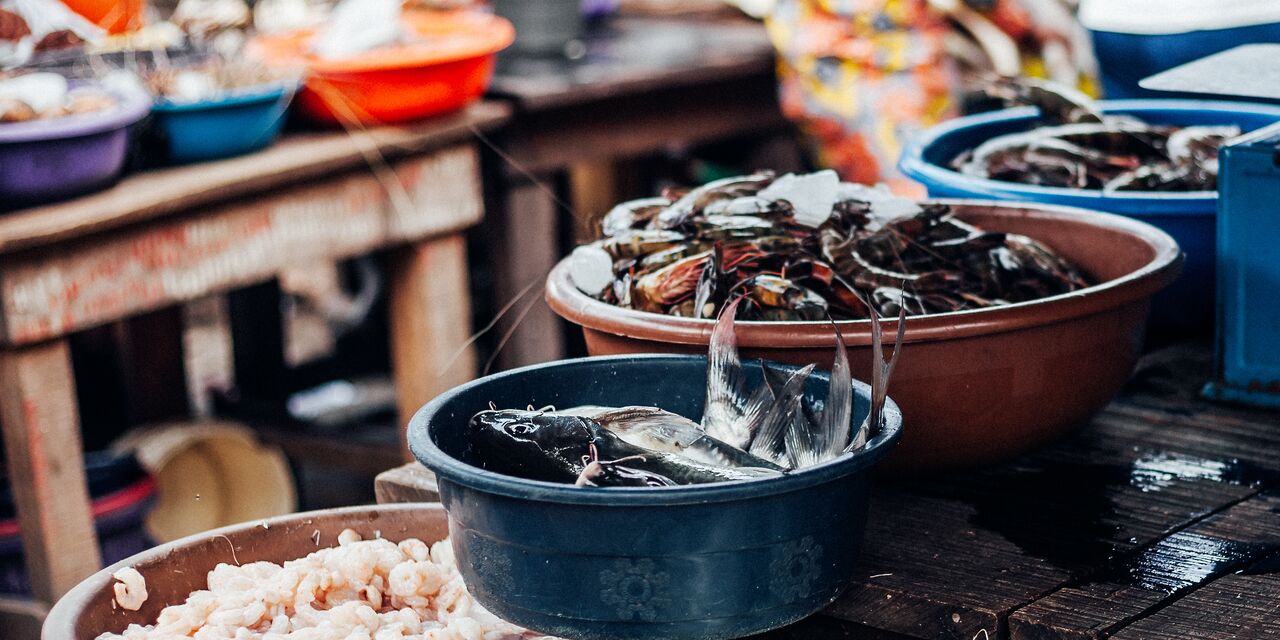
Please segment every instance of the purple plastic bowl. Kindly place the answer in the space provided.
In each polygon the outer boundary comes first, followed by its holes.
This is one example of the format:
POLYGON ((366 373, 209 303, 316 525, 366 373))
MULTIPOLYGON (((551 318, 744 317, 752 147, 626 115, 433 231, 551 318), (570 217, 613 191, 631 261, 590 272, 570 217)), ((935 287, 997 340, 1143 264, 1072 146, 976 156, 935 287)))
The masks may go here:
POLYGON ((150 110, 152 101, 149 95, 116 93, 117 105, 104 111, 20 123, 0 124, 0 210, 42 203, 85 193, 107 186, 118 177, 124 166, 128 149, 129 127, 142 119, 150 110))

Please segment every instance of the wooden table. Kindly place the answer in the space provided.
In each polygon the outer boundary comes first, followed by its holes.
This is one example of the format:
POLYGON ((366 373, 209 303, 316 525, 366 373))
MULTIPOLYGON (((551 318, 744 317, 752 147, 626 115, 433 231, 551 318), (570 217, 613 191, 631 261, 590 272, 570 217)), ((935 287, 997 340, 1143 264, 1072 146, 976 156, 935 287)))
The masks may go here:
MULTIPOLYGON (((856 586, 808 626, 778 637, 834 638, 1045 639, 1115 638, 1140 640, 1280 637, 1280 413, 1226 407, 1201 401, 1196 393, 1210 371, 1207 348, 1177 347, 1148 356, 1124 394, 1082 431, 1054 445, 1010 463, 980 470, 912 481, 884 480, 876 487, 856 586)), ((379 476, 379 500, 401 501, 434 497, 434 482, 424 468, 414 464, 379 476)))
MULTIPOLYGON (((504 185, 497 202, 491 203, 489 224, 500 226, 494 247, 499 305, 515 298, 529 286, 535 288, 574 241, 626 193, 625 183, 634 178, 623 163, 648 155, 743 136, 757 137, 784 131, 788 125, 778 108, 773 49, 761 25, 753 22, 630 17, 618 19, 585 37, 586 55, 578 60, 535 58, 514 53, 502 55, 489 96, 511 102, 514 119, 495 142, 502 152, 493 155, 492 183, 504 185)), ((502 353, 505 366, 540 362, 564 357, 564 337, 560 325, 542 302, 530 301, 535 305, 502 353)))
POLYGON ((417 408, 432 395, 474 375, 470 353, 445 366, 471 332, 464 230, 480 221, 483 214, 478 155, 472 133, 499 125, 510 113, 502 104, 479 104, 462 113, 402 128, 382 128, 355 135, 338 132, 295 135, 260 153, 239 158, 138 174, 101 193, 54 205, 0 215, 0 424, 35 597, 49 603, 101 566, 84 475, 74 379, 67 338, 73 332, 269 280, 286 268, 349 257, 385 248, 393 248, 391 294, 392 352, 401 408, 417 408))

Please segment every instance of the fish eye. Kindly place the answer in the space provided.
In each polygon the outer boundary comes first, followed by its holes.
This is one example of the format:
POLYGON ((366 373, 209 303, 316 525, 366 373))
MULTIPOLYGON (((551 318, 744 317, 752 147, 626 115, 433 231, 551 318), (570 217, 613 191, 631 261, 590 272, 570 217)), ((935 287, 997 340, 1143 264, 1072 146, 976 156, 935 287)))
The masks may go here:
POLYGON ((529 425, 525 424, 516 424, 509 427, 509 431, 514 434, 521 435, 526 434, 532 431, 532 429, 529 425))

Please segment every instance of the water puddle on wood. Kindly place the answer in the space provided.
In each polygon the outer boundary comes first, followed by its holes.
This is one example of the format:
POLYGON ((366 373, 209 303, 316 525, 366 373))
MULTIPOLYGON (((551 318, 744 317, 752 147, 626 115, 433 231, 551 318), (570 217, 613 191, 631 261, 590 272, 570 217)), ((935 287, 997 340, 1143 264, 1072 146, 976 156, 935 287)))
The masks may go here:
POLYGON ((1274 548, 1268 545, 1236 542, 1183 531, 1170 535, 1126 561, 1114 565, 1090 580, 1096 582, 1112 582, 1159 592, 1174 593, 1235 569, 1255 558, 1264 555, 1274 548))
MULTIPOLYGON (((1136 489, 1144 493, 1160 493, 1181 482, 1210 482, 1241 486, 1280 487, 1280 473, 1237 459, 1214 460, 1172 452, 1143 451, 1127 465, 1112 465, 1051 461, 1013 467, 985 474, 976 490, 964 490, 954 497, 971 503, 976 510, 970 520, 974 526, 994 531, 1032 557, 1038 557, 1072 573, 1087 575, 1104 566, 1103 575, 1095 577, 1161 591, 1176 591, 1266 554, 1268 549, 1186 533, 1173 534, 1150 547, 1130 554, 1123 531, 1125 521, 1133 519, 1133 513, 1118 511, 1114 497, 1136 489)), ((1135 538, 1126 538, 1130 545, 1141 542, 1135 538)))

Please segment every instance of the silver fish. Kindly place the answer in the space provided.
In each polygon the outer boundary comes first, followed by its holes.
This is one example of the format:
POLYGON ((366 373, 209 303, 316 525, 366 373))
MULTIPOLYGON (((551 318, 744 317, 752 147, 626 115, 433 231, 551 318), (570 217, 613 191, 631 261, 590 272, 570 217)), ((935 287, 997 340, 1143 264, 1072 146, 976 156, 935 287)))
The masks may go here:
POLYGON ((784 467, 789 467, 790 463, 787 451, 786 434, 801 407, 804 396, 804 387, 815 366, 811 364, 793 373, 782 388, 775 393, 775 400, 771 405, 751 443, 748 452, 784 467))
POLYGON ((757 467, 783 471, 781 467, 714 438, 704 433, 699 424, 682 416, 654 407, 632 406, 597 413, 591 417, 603 427, 630 444, 652 450, 680 455, 707 464, 734 467, 757 467))

